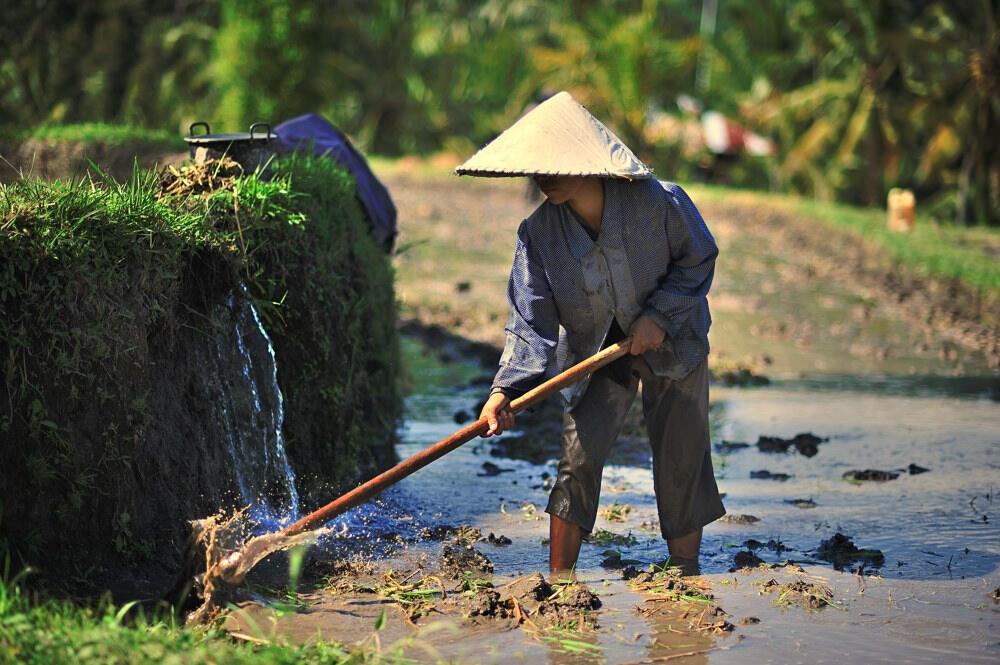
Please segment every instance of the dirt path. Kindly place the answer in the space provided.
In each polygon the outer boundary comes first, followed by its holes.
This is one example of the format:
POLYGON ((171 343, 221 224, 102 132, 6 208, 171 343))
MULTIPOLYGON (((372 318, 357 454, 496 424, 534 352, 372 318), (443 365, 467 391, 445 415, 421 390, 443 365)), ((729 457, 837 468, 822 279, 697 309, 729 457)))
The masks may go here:
MULTIPOLYGON (((959 297, 955 285, 938 284, 894 271, 888 263, 845 238, 832 238, 811 220, 735 199, 732 203, 699 202, 696 187, 691 190, 721 248, 716 279, 709 297, 714 321, 710 338, 714 349, 710 361, 717 372, 737 368, 781 378, 820 374, 831 375, 913 377, 981 377, 976 390, 996 379, 1000 364, 1000 329, 983 323, 973 300, 959 297)), ((485 179, 453 176, 444 171, 403 161, 381 167, 378 174, 390 190, 399 210, 400 226, 397 285, 403 318, 438 325, 460 336, 500 347, 507 313, 506 282, 517 224, 536 206, 523 179, 485 179)))

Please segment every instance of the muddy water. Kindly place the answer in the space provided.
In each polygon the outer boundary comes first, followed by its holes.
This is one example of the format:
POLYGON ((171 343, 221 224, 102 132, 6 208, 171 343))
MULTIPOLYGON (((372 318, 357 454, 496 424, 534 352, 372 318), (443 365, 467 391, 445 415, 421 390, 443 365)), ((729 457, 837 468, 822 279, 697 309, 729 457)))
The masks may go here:
MULTIPOLYGON (((389 620, 379 639, 418 659, 506 663, 632 663, 690 654, 682 662, 706 663, 873 662, 996 662, 1000 657, 1000 608, 992 595, 1000 583, 1000 497, 1000 406, 986 397, 954 396, 934 385, 886 391, 876 380, 784 381, 759 389, 712 387, 713 442, 748 443, 749 447, 720 448, 715 457, 717 476, 729 513, 749 517, 706 527, 701 575, 736 628, 732 633, 707 634, 689 629, 682 610, 630 590, 620 571, 602 567, 611 549, 642 567, 666 557, 665 545, 656 535, 656 513, 647 463, 640 455, 606 469, 601 505, 624 504, 633 509, 621 520, 599 519, 598 528, 632 538, 625 544, 584 543, 578 574, 602 599, 596 632, 527 631, 503 622, 471 626, 459 617, 431 613, 412 627, 403 620, 399 606, 380 596, 335 595, 322 587, 302 597, 308 607, 293 613, 247 605, 236 624, 266 626, 267 639, 369 641, 376 618, 385 609, 389 620), (781 606, 763 587, 771 578, 781 583, 803 580, 831 587, 834 605, 819 611, 781 606), (857 562, 840 572, 819 557, 820 543, 839 533, 849 537, 858 548, 882 550, 884 563, 857 571, 857 562), (762 452, 755 445, 759 436, 791 437, 809 431, 821 438, 816 455, 762 452), (797 562, 799 566, 734 571, 734 558, 752 538, 754 554, 769 563, 797 562), (844 472, 869 469, 900 473, 886 482, 848 482, 844 472), (751 471, 789 475, 787 480, 751 478, 751 471), (929 470, 911 475, 910 463, 929 470), (759 623, 740 623, 746 617, 758 617, 759 623)), ((439 561, 443 544, 419 536, 424 527, 467 525, 512 539, 505 547, 481 540, 474 546, 494 563, 494 585, 547 567, 546 476, 554 473, 554 460, 541 464, 491 456, 492 441, 476 440, 410 477, 384 494, 380 501, 342 517, 322 556, 335 556, 367 549, 377 570, 407 570, 439 561)), ((469 386, 480 370, 459 364, 437 365, 428 350, 408 342, 409 363, 418 369, 415 393, 409 397, 398 453, 405 458, 456 430, 455 413, 472 411, 484 388, 469 386)))

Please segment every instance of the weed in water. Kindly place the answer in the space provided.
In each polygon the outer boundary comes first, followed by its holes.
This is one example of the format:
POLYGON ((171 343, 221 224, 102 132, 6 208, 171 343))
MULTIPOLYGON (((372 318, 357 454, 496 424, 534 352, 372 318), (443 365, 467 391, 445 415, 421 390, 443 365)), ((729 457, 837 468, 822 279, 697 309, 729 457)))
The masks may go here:
POLYGON ((598 529, 584 537, 584 541, 590 543, 606 546, 619 546, 630 547, 638 544, 638 539, 634 537, 630 531, 626 534, 617 534, 607 530, 602 529, 598 529))
POLYGON ((576 655, 585 654, 597 657, 603 653, 603 647, 597 644, 579 639, 579 632, 575 626, 549 628, 536 637, 546 643, 554 652, 570 655, 576 655))
POLYGON ((601 514, 607 522, 624 522, 632 511, 633 513, 633 506, 626 504, 614 503, 601 510, 601 514))

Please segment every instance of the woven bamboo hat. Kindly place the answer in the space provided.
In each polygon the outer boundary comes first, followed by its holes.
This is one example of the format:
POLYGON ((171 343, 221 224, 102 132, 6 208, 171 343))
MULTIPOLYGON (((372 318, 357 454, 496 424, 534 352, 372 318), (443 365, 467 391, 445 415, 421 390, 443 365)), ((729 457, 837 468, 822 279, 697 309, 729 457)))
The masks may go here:
POLYGON ((506 130, 456 169, 459 175, 492 176, 555 175, 596 176, 641 179, 652 177, 653 173, 620 139, 581 105, 568 92, 562 91, 532 109, 506 130))

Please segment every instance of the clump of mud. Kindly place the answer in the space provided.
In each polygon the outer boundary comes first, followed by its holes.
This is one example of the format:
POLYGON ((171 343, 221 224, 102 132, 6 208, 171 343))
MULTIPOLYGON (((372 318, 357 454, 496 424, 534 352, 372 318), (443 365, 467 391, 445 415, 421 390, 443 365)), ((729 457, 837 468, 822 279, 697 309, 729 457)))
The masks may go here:
POLYGON ((495 546, 501 547, 511 545, 513 540, 503 535, 490 532, 485 538, 480 529, 466 525, 453 526, 447 525, 423 528, 418 535, 421 540, 438 541, 443 541, 447 540, 457 545, 466 546, 479 542, 487 542, 495 546))
POLYGON ((755 568, 766 564, 766 562, 751 551, 739 551, 734 557, 734 567, 730 569, 730 573, 736 570, 755 568))
POLYGON ((712 368, 710 377, 713 381, 720 382, 724 385, 729 387, 764 386, 770 384, 770 380, 767 376, 757 373, 756 368, 742 363, 737 363, 736 365, 729 367, 722 368, 718 367, 712 368))
POLYGON ((530 629, 538 629, 552 627, 597 628, 597 618, 595 612, 601 605, 599 598, 584 585, 576 583, 551 585, 539 572, 516 579, 497 591, 491 584, 466 583, 462 594, 453 598, 454 606, 462 610, 466 618, 485 619, 512 619, 530 629))
POLYGON ((719 518, 718 522, 723 524, 742 525, 748 525, 756 523, 760 521, 760 518, 749 514, 739 514, 729 513, 719 518))
POLYGON ((788 551, 789 548, 779 541, 774 539, 771 539, 765 543, 754 539, 747 539, 743 544, 748 550, 753 551, 760 549, 769 549, 779 554, 785 551, 788 551))
POLYGON ((757 443, 757 447, 761 452, 772 453, 787 453, 791 447, 795 447, 798 452, 804 456, 809 457, 815 456, 818 452, 818 445, 827 440, 819 437, 811 433, 800 433, 790 439, 784 439, 779 437, 765 436, 760 436, 757 443))
POLYGON ((687 619, 691 627, 702 632, 719 634, 731 632, 735 630, 735 626, 725 618, 730 614, 716 604, 709 604, 705 609, 698 613, 696 605, 689 608, 681 615, 681 619, 687 619))
POLYGON ((639 540, 629 532, 628 534, 619 534, 603 529, 598 529, 588 534, 584 535, 583 541, 587 543, 602 545, 624 546, 629 547, 636 545, 639 540))
POLYGON ((503 468, 489 461, 486 461, 481 464, 482 471, 475 474, 480 477, 491 477, 499 475, 503 473, 512 472, 516 470, 512 468, 503 468))
POLYGON ((585 585, 577 583, 561 585, 550 595, 546 597, 537 605, 532 616, 539 625, 546 626, 589 627, 594 629, 597 625, 596 616, 592 613, 601 607, 601 600, 585 585))
POLYGON ((466 525, 455 526, 441 525, 432 528, 428 527, 421 530, 418 537, 423 540, 440 541, 451 539, 457 544, 462 545, 467 545, 482 540, 482 534, 480 529, 466 525))
POLYGON ((512 603, 504 602, 499 592, 494 588, 492 583, 480 580, 476 583, 466 583, 455 593, 442 600, 435 609, 445 613, 453 612, 461 615, 472 623, 478 623, 484 620, 494 620, 519 619, 512 603))
POLYGON ((828 606, 834 606, 832 590, 828 586, 807 582, 801 579, 788 583, 780 584, 773 578, 761 584, 761 591, 779 595, 775 602, 778 606, 786 606, 797 605, 806 609, 815 610, 820 610, 828 606))
POLYGON ((637 608, 638 613, 647 617, 669 609, 683 608, 680 618, 686 620, 690 628, 703 632, 716 633, 725 633, 734 630, 735 626, 726 619, 728 613, 713 602, 714 597, 707 583, 692 578, 682 579, 680 570, 676 568, 665 568, 652 566, 647 570, 641 571, 635 568, 626 568, 623 572, 623 579, 629 582, 634 590, 649 597, 642 607, 637 608))
POLYGON ((466 573, 492 574, 494 568, 493 563, 485 556, 470 546, 453 546, 445 545, 442 558, 442 567, 444 571, 458 577, 466 573))
POLYGON ((705 583, 693 578, 684 579, 682 568, 651 565, 647 570, 640 570, 631 566, 622 571, 623 580, 628 581, 636 591, 670 597, 673 600, 710 600, 714 598, 710 591, 710 587, 705 583))
POLYGON ((621 504, 616 502, 601 508, 598 515, 609 522, 624 522, 627 518, 635 509, 629 504, 621 504))
POLYGON ((305 573, 309 578, 320 579, 329 587, 337 591, 349 590, 355 586, 353 580, 373 576, 376 571, 376 566, 372 560, 364 558, 312 558, 307 566, 305 573))
POLYGON ((843 473, 842 478, 849 481, 855 481, 859 482, 866 481, 884 482, 898 478, 900 474, 897 472, 872 469, 864 470, 851 470, 843 473))
POLYGON ((613 570, 623 569, 627 566, 634 565, 641 563, 640 561, 632 559, 625 559, 620 551, 612 549, 608 549, 603 552, 604 557, 602 561, 601 566, 606 569, 613 570))
POLYGON ((773 473, 767 470, 756 470, 750 472, 750 479, 763 479, 779 481, 783 482, 788 480, 791 476, 790 474, 782 473, 773 473))
POLYGON ((750 447, 750 444, 743 442, 732 442, 723 440, 724 441, 714 444, 715 451, 720 454, 725 455, 735 451, 745 449, 750 447))
POLYGON ((487 538, 487 542, 500 547, 511 545, 513 541, 508 537, 504 535, 500 534, 499 535, 492 532, 491 531, 487 538))
POLYGON ((552 595, 553 591, 552 587, 539 572, 534 574, 518 578, 506 585, 503 589, 506 594, 515 598, 522 602, 541 601, 552 595))
POLYGON ((818 558, 831 562, 836 570, 841 570, 857 562, 861 562, 862 567, 867 564, 879 568, 884 562, 884 555, 880 550, 870 549, 858 549, 850 538, 838 532, 832 538, 822 541, 817 551, 818 558))

